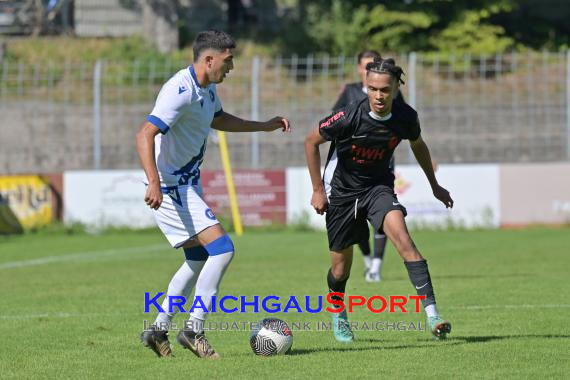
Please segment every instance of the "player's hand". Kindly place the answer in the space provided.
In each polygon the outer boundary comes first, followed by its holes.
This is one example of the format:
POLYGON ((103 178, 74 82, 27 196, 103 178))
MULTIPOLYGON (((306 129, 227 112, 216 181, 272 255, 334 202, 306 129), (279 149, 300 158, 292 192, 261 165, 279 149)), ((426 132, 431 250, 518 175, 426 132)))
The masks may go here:
POLYGON ((325 190, 319 190, 313 192, 311 200, 311 204, 312 206, 319 215, 321 215, 325 213, 328 207, 328 200, 324 191, 325 190))
POLYGON ((290 123, 288 119, 280 117, 281 116, 276 116, 268 121, 267 123, 269 126, 269 130, 271 131, 275 130, 280 129, 284 132, 290 133, 291 131, 290 123))
POLYGON ((163 195, 160 189, 160 186, 154 185, 155 186, 149 185, 148 184, 144 200, 147 205, 151 208, 155 210, 159 208, 161 204, 163 199, 163 195))
POLYGON ((444 188, 439 185, 435 185, 433 189, 433 193, 435 197, 436 198, 442 202, 446 207, 447 208, 453 208, 454 201, 451 197, 449 192, 444 188))

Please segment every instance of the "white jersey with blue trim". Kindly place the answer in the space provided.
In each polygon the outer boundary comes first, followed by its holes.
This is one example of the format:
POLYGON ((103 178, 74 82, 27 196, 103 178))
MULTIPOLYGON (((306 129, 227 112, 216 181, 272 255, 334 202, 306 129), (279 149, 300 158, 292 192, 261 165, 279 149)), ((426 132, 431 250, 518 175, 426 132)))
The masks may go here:
POLYGON ((155 156, 161 184, 166 186, 185 185, 199 186, 200 172, 199 168, 204 158, 208 136, 213 118, 222 112, 222 107, 216 91, 216 86, 212 84, 202 88, 197 79, 193 66, 179 71, 166 82, 161 89, 156 101, 154 108, 146 119, 162 131, 155 138, 155 156))

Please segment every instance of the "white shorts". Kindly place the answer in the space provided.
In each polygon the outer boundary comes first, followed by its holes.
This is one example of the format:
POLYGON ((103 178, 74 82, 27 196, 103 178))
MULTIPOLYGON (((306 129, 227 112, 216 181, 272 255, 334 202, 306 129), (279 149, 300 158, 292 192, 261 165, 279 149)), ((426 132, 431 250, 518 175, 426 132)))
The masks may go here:
POLYGON ((161 187, 163 194, 163 200, 161 205, 158 210, 154 210, 155 219, 159 227, 173 248, 178 248, 190 239, 205 229, 219 223, 213 212, 204 201, 201 196, 201 188, 198 186, 184 185, 182 186, 165 186, 161 187))

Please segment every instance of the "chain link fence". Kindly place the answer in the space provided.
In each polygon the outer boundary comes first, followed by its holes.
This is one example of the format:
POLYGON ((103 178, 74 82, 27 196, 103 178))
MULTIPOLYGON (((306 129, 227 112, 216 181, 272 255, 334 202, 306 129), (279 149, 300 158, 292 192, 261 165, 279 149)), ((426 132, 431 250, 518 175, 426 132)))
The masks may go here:
MULTIPOLYGON (((530 53, 488 57, 449 57, 415 54, 397 57, 397 61, 405 70, 407 84, 401 88, 406 100, 418 110, 424 137, 438 163, 529 162, 565 161, 570 158, 569 86, 570 55, 553 53, 530 53)), ((176 71, 188 66, 189 62, 156 61, 152 62, 101 62, 98 74, 93 64, 54 62, 33 65, 4 61, 0 66, 0 111, 3 123, 0 133, 0 173, 52 172, 80 169, 123 169, 140 167, 135 147, 135 134, 151 110, 161 85, 176 71)), ((295 132, 287 136, 277 133, 237 133, 227 135, 234 168, 279 168, 305 165, 303 142, 305 135, 330 111, 345 82, 358 81, 354 57, 293 57, 283 58, 235 59, 235 69, 217 89, 225 110, 243 118, 264 120, 276 115, 289 117, 295 132)), ((209 145, 204 167, 210 169, 221 168, 218 146, 212 141, 209 145)), ((411 163, 413 159, 405 142, 396 152, 397 163, 411 163)))

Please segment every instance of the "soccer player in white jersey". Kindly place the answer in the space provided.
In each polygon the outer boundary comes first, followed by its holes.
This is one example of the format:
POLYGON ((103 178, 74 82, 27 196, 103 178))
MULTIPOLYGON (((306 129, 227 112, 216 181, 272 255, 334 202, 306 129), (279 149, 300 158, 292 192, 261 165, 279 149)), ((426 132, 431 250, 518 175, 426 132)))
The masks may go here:
MULTIPOLYGON (((154 108, 136 136, 137 149, 148 181, 145 197, 146 204, 153 209, 158 226, 174 248, 182 248, 186 259, 170 282, 163 304, 164 313, 159 313, 152 328, 141 335, 142 342, 160 357, 167 357, 172 355, 166 327, 172 319, 177 308, 170 312, 168 298, 173 296, 187 297, 195 286, 195 297, 199 297, 208 311, 211 307, 212 297, 217 294, 221 280, 234 255, 234 247, 232 241, 202 197, 200 178, 200 165, 203 160, 210 128, 223 131, 234 132, 274 131, 279 129, 285 132, 290 132, 289 120, 281 117, 275 117, 265 122, 246 121, 224 112, 216 91, 216 84, 221 83, 233 67, 233 51, 235 43, 232 37, 224 32, 212 30, 199 33, 193 45, 194 63, 171 77, 163 86, 157 98, 154 108)), ((218 358, 219 354, 209 344, 204 334, 203 324, 207 314, 202 308, 195 308, 177 336, 177 341, 200 358, 218 358)))

